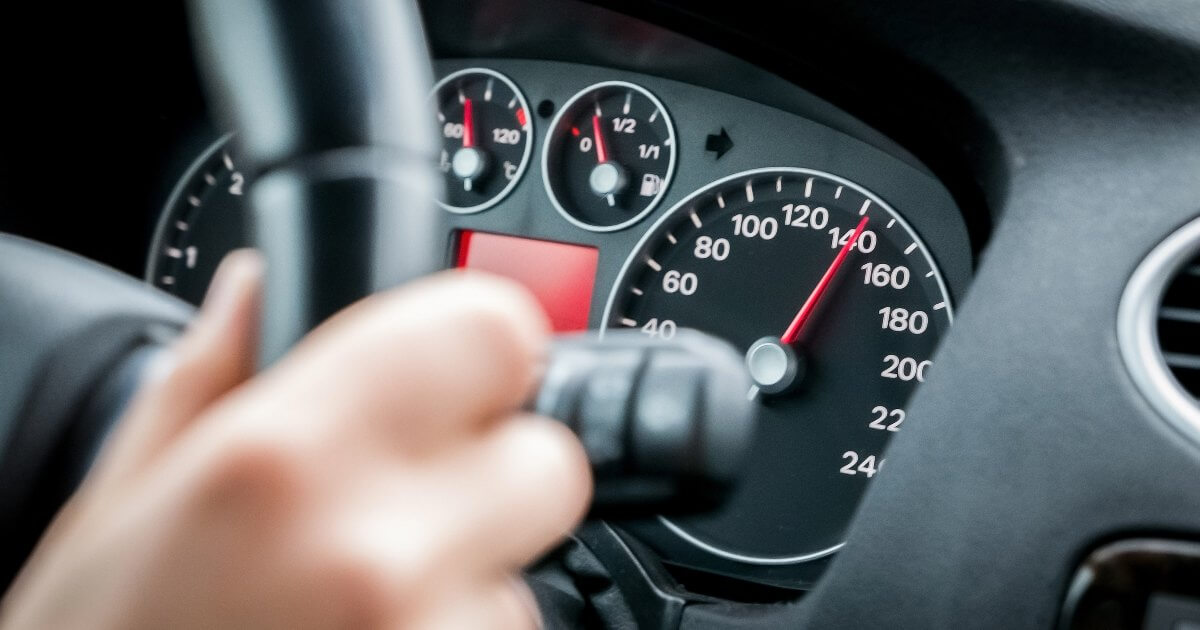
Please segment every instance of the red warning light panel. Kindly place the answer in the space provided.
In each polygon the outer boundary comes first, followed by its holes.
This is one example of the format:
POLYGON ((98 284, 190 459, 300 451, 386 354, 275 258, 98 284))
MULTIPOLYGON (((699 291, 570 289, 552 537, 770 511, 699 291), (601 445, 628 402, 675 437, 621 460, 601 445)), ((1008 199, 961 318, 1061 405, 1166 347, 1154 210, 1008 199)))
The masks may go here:
POLYGON ((548 314, 555 332, 572 332, 586 330, 593 293, 598 262, 598 249, 591 247, 466 230, 459 231, 457 259, 457 267, 481 270, 510 278, 524 285, 534 294, 548 314))

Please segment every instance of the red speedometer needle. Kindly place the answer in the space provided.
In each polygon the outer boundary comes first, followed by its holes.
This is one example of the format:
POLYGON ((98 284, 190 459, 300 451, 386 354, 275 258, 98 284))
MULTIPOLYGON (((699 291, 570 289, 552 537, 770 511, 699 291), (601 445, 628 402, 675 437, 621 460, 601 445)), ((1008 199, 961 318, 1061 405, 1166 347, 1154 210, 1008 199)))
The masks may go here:
POLYGON ((608 154, 602 131, 602 121, 600 115, 593 115, 592 120, 593 133, 596 150, 597 159, 599 163, 604 163, 608 161, 608 154))
POLYGON ((839 251, 837 255, 780 339, 783 344, 788 345, 795 343, 799 337, 802 328, 813 312, 830 283, 868 223, 869 217, 865 215, 858 224, 850 238, 839 251))
POLYGON ((473 104, 470 98, 463 99, 463 124, 462 147, 469 148, 473 147, 475 143, 475 139, 473 115, 473 104))

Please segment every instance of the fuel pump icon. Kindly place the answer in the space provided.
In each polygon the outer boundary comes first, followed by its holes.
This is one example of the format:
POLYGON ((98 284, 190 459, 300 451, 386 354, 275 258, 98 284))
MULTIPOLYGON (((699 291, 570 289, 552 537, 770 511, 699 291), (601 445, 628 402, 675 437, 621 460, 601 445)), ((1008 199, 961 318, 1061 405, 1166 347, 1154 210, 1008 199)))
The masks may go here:
POLYGON ((640 195, 644 197, 654 197, 659 193, 662 187, 662 178, 652 173, 648 173, 643 176, 640 188, 640 195))

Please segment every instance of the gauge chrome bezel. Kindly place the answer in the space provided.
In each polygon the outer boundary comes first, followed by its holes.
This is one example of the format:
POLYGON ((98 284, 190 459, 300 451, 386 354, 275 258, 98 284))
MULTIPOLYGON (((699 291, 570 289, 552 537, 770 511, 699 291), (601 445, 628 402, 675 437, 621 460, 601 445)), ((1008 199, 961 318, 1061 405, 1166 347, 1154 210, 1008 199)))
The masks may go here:
POLYGON ((451 81, 468 74, 483 74, 498 79, 512 90, 519 103, 526 113, 528 139, 517 171, 512 180, 497 195, 482 203, 467 207, 455 206, 438 199, 437 204, 446 211, 456 214, 474 214, 492 208, 506 198, 515 188, 522 179, 528 168, 531 161, 532 148, 536 142, 535 126, 533 121, 534 117, 524 94, 512 80, 498 71, 484 67, 472 67, 456 71, 440 79, 434 86, 429 95, 430 100, 436 102, 438 92, 451 81))
MULTIPOLYGON (((668 225, 677 214, 690 207, 709 192, 732 182, 770 173, 820 177, 858 191, 888 213, 911 236, 934 273, 937 287, 946 300, 945 311, 949 325, 953 325, 954 315, 953 297, 945 282, 941 269, 932 258, 932 253, 912 226, 887 202, 861 185, 845 178, 817 169, 781 166, 755 168, 732 174, 708 183, 689 194, 665 212, 644 232, 622 265, 609 293, 602 316, 598 334, 601 340, 610 326, 614 304, 635 262, 646 253, 647 248, 663 226, 668 225)), ((696 536, 665 516, 659 515, 657 521, 680 539, 697 548, 720 558, 751 565, 766 566, 796 565, 828 557, 846 545, 845 541, 807 553, 788 556, 756 556, 737 553, 722 549, 696 536)))
POLYGON ((548 197, 556 211, 569 222, 579 228, 596 233, 607 233, 619 231, 637 224, 654 211, 665 196, 673 181, 677 159, 677 144, 674 123, 669 111, 657 97, 646 88, 630 82, 613 80, 599 82, 588 86, 577 92, 561 106, 549 125, 542 150, 541 165, 543 184, 548 197), (555 193, 551 182, 548 161, 552 143, 556 138, 555 130, 558 129, 563 117, 580 99, 597 90, 611 87, 631 89, 638 92, 648 98, 660 112, 668 131, 668 138, 664 143, 670 146, 668 166, 660 191, 645 208, 626 221, 609 226, 591 224, 580 220, 565 209, 555 193))
POLYGON ((1172 373, 1162 354, 1158 333, 1157 319, 1167 286, 1200 248, 1200 218, 1195 218, 1176 230, 1152 249, 1131 275, 1118 307, 1117 320, 1117 336, 1119 349, 1127 369, 1136 387, 1156 411, 1192 442, 1200 446, 1200 404, 1185 390, 1172 373))

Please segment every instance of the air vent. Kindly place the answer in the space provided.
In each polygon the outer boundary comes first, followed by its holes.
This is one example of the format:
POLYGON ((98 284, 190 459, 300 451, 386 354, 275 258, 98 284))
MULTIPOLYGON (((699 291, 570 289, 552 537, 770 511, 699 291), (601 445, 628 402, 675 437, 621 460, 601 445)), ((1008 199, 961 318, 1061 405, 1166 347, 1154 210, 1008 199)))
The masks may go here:
POLYGON ((1158 315, 1158 334, 1160 347, 1164 361, 1181 386, 1194 397, 1200 397, 1200 255, 1188 261, 1167 284, 1158 315))
POLYGON ((1122 354, 1134 381, 1150 403, 1165 417, 1196 441, 1200 443, 1200 219, 1195 219, 1171 235, 1151 252, 1133 274, 1122 299, 1118 315, 1118 335, 1122 354))

